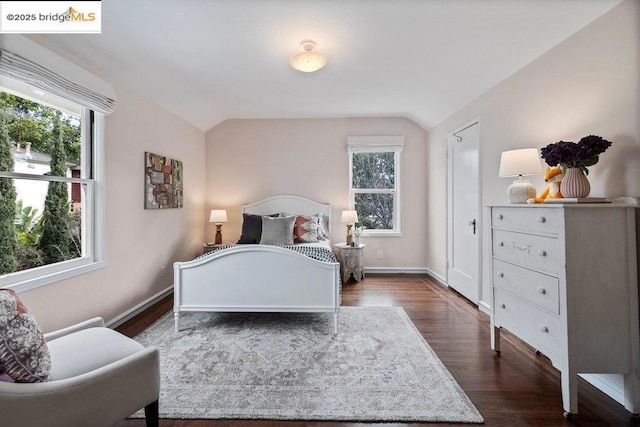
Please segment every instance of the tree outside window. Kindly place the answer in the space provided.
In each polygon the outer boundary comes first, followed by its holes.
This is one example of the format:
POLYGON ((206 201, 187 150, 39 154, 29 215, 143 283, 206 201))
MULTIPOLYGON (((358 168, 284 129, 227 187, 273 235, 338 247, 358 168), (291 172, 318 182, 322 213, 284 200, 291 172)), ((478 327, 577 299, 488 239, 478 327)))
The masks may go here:
MULTIPOLYGON (((16 238, 14 230, 15 205, 16 201, 16 191, 11 179, 7 178, 0 178, 0 274, 5 274, 15 271, 18 265, 16 257, 16 238)), ((13 170, 14 163, 6 123, 6 116, 0 111, 0 170, 13 170)))
POLYGON ((400 171, 400 157, 404 142, 401 136, 378 137, 374 136, 368 137, 347 137, 350 159, 350 189, 352 208, 358 212, 358 226, 365 228, 364 235, 394 235, 400 232, 400 199, 399 183, 400 171))
POLYGON ((395 164, 395 153, 391 152, 352 153, 352 190, 354 194, 354 201, 355 209, 358 213, 359 224, 369 230, 393 230, 394 222, 395 164))
POLYGON ((81 212, 82 201, 79 195, 71 196, 82 191, 72 191, 76 186, 80 189, 81 183, 73 181, 73 176, 80 177, 82 144, 81 137, 81 121, 79 116, 0 90, 0 170, 4 175, 0 180, 0 275, 57 263, 82 257, 81 226, 81 212))

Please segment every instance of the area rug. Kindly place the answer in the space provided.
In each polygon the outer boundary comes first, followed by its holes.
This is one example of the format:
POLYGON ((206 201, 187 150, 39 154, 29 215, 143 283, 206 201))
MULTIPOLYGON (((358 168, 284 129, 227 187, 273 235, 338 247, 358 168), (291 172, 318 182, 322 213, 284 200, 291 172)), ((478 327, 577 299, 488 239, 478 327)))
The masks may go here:
MULTIPOLYGON (((339 334, 334 336, 332 314, 315 313, 184 313, 181 317, 181 332, 174 332, 173 314, 169 313, 134 338, 144 346, 156 346, 160 349, 161 368, 160 417, 183 419, 264 419, 287 420, 384 421, 416 421, 481 423, 483 418, 400 307, 341 307, 339 334)), ((139 411, 134 417, 144 417, 139 411)))

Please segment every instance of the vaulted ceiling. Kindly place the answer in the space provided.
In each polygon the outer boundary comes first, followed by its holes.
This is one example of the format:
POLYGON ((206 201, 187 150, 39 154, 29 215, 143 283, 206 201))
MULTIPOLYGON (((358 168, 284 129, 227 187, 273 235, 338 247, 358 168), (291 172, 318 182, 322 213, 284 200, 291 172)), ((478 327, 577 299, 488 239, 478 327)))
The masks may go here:
POLYGON ((115 82, 125 84, 205 131, 228 118, 265 118, 406 117, 429 129, 507 77, 617 5, 621 0, 109 0, 102 0, 102 34, 46 35, 43 41, 57 46, 95 67, 115 82), (300 42, 305 38, 317 42, 317 50, 328 57, 327 67, 315 73, 302 73, 289 68, 288 59, 301 50, 300 42))

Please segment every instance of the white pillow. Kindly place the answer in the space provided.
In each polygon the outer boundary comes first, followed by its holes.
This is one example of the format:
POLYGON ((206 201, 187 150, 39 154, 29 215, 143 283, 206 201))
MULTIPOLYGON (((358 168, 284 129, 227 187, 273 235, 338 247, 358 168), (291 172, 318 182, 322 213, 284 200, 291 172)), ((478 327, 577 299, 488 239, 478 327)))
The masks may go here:
POLYGON ((293 230, 295 223, 295 216, 279 217, 275 217, 262 216, 262 231, 260 244, 273 245, 293 245, 293 230))

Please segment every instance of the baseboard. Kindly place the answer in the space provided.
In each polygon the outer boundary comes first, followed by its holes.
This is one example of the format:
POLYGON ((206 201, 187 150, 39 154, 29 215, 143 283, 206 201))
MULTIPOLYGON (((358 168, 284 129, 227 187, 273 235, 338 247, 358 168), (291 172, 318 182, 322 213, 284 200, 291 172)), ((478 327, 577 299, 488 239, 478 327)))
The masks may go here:
POLYGON ((489 304, 484 301, 479 301, 478 306, 479 310, 484 313, 490 316, 491 314, 491 308, 489 304))
POLYGON ((365 268, 365 273, 386 274, 426 274, 430 276, 437 282, 443 286, 447 288, 449 287, 446 282, 445 278, 428 268, 412 268, 392 267, 388 268, 376 267, 365 268))
POLYGON ((623 405, 625 404, 624 393, 624 377, 619 374, 579 374, 579 376, 619 403, 623 405))
POLYGON ((436 273, 430 269, 427 269, 427 274, 428 274, 443 286, 448 288, 449 286, 444 277, 436 273))
POLYGON ((132 318, 141 313, 164 298, 172 293, 174 288, 173 285, 158 293, 137 305, 129 310, 106 323, 106 326, 113 329, 121 325, 132 318))
POLYGON ((365 267, 365 273, 378 274, 429 274, 429 270, 426 268, 414 268, 392 267, 365 267))

